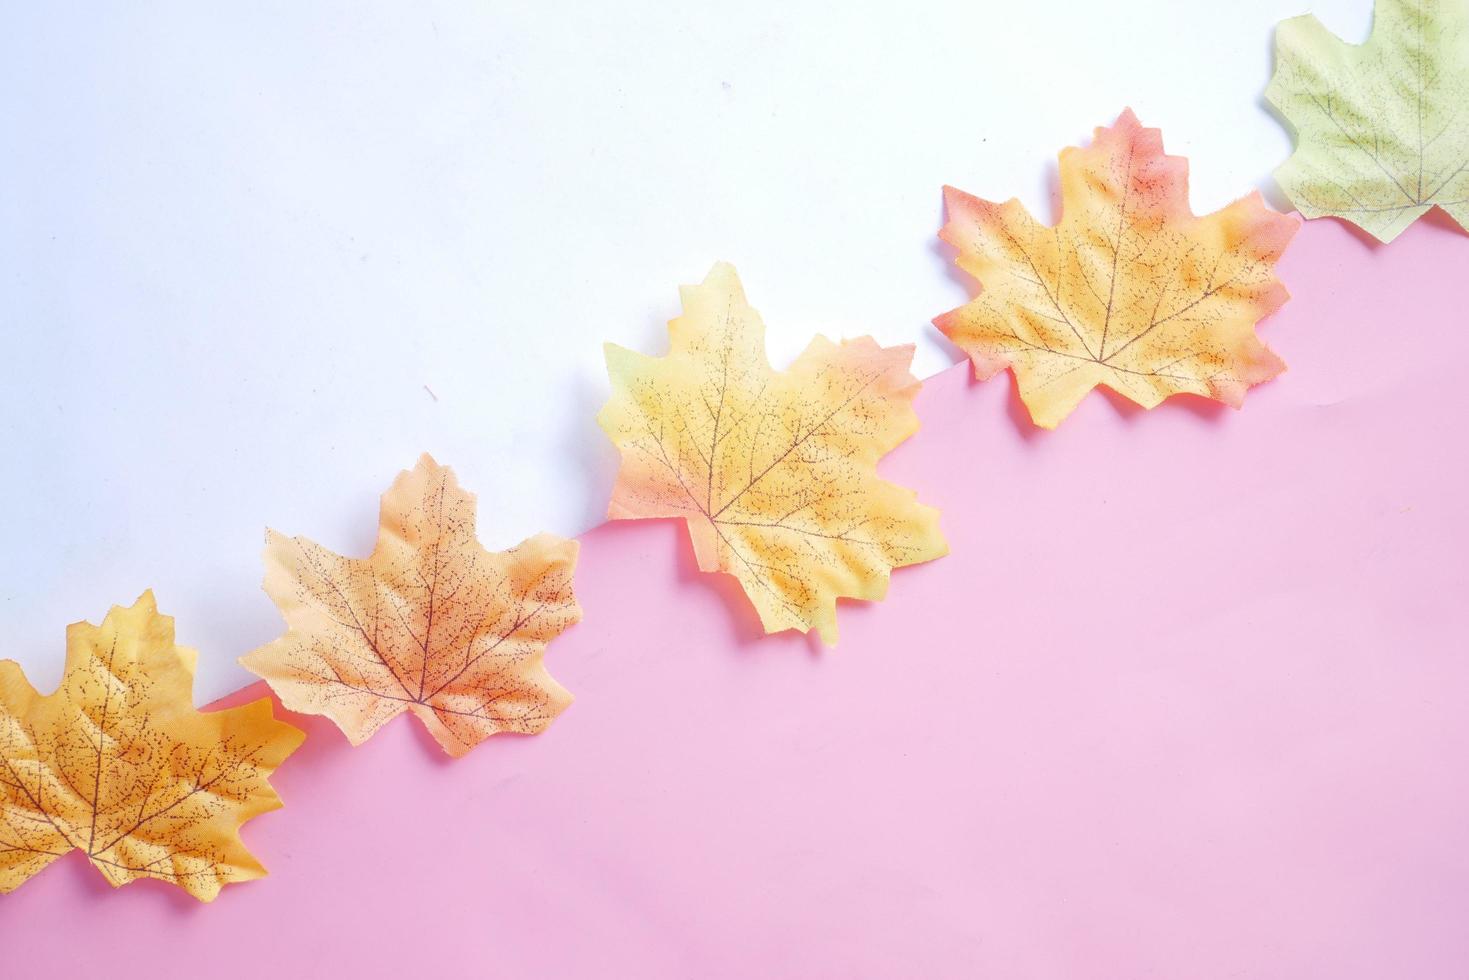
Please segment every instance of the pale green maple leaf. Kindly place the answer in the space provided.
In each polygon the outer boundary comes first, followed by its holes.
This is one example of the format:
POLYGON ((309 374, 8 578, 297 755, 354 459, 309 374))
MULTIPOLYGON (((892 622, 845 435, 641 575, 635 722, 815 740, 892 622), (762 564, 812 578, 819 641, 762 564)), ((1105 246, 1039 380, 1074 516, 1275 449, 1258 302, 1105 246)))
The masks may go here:
POLYGON ((1282 21, 1276 32, 1276 70, 1265 95, 1297 134, 1296 151, 1274 174, 1298 210, 1309 219, 1331 214, 1352 222, 1386 243, 1436 204, 1463 226, 1469 228, 1469 0, 1377 0, 1371 37, 1362 45, 1347 44, 1333 35, 1312 15, 1282 21))

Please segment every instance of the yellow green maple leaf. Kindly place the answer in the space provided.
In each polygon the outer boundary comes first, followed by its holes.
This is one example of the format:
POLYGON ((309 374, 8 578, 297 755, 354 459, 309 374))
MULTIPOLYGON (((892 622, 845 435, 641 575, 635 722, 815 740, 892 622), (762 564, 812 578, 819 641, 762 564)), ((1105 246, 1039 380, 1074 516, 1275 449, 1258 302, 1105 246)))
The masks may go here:
POLYGON ((1313 15, 1282 21, 1276 32, 1276 69, 1265 95, 1295 132, 1298 146, 1276 173, 1276 178, 1297 209, 1308 218, 1330 215, 1347 219, 1386 243, 1435 205, 1469 228, 1469 0, 1377 0, 1370 38, 1362 45, 1349 44, 1332 35, 1313 15))

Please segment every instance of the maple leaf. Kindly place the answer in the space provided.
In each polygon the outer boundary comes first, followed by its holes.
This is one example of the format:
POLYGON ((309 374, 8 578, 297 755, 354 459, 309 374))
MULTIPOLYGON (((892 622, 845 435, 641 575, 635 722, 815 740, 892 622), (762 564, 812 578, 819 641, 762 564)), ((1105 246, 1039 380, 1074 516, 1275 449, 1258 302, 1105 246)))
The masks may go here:
POLYGON ((1439 206, 1464 227, 1469 227, 1469 36, 1469 0, 1377 0, 1371 35, 1364 45, 1351 45, 1336 38, 1311 14, 1282 21, 1276 32, 1276 69, 1265 95, 1297 135, 1297 149, 1274 175, 1295 206, 1309 219, 1329 214, 1350 221, 1386 243, 1435 205, 1439 206))
POLYGON ((490 553, 476 540, 475 497, 459 487, 452 472, 425 454, 412 471, 402 472, 382 499, 379 535, 372 556, 363 560, 342 557, 307 539, 267 532, 265 588, 290 627, 284 636, 242 657, 240 663, 266 680, 290 710, 329 716, 355 746, 404 710, 417 716, 447 753, 458 758, 495 732, 533 734, 544 730, 572 699, 543 665, 544 645, 582 617, 570 584, 579 549, 577 542, 541 533, 504 552, 490 553))
POLYGON ((1272 271, 1299 222, 1268 209, 1256 192, 1210 215, 1197 217, 1188 208, 1186 160, 1164 155, 1159 130, 1143 128, 1128 109, 1111 128, 1099 127, 1089 148, 1068 148, 1060 154, 1062 217, 1055 227, 1042 226, 1014 198, 1000 205, 945 187, 948 218, 940 237, 958 249, 957 264, 981 283, 981 292, 970 302, 933 322, 968 354, 981 381, 1008 367, 1014 372, 1020 394, 1036 425, 1052 429, 1098 384, 1150 409, 1174 393, 1194 393, 1240 407, 1246 388, 1276 376, 1285 366, 1255 335, 1255 322, 1279 307, 1288 296, 1272 271))
POLYGON ((152 592, 145 592, 131 608, 113 607, 99 627, 83 622, 68 626, 65 671, 60 687, 52 695, 39 695, 14 661, 0 661, 0 892, 9 892, 69 850, 82 850, 114 887, 145 877, 177 883, 201 901, 213 900, 223 884, 262 877, 266 871, 241 843, 237 829, 250 818, 282 805, 267 777, 304 740, 303 732, 274 718, 268 698, 226 710, 198 713, 190 700, 197 652, 175 645, 173 618, 158 614, 152 592))
POLYGON ((754 605, 767 632, 816 629, 827 644, 836 641, 836 598, 882 599, 891 568, 946 555, 935 509, 918 504, 913 492, 876 478, 876 461, 918 429, 911 402, 920 384, 908 371, 914 347, 881 348, 870 337, 836 344, 818 335, 785 373, 773 371, 765 355, 763 322, 747 302, 733 266, 717 263, 701 285, 681 288, 684 315, 670 322, 669 354, 653 358, 609 344, 605 353, 613 391, 598 420, 621 452, 621 467, 608 511, 609 518, 685 518, 701 570, 734 575, 754 605))

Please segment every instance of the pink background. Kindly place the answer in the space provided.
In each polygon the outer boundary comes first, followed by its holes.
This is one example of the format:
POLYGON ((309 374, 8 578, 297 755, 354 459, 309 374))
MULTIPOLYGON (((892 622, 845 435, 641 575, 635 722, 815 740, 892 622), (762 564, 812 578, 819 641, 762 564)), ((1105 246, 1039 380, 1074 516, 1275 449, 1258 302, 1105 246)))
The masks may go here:
POLYGON ((468 974, 625 977, 1460 978, 1469 970, 1469 746, 1465 455, 1468 237, 1433 219, 1383 249, 1328 220, 1303 227, 1280 269, 1295 298, 1261 330, 1291 371, 1251 395, 1242 413, 1183 399, 1146 414, 1096 394, 1053 434, 1029 429, 1006 378, 976 386, 961 366, 932 379, 919 400, 924 430, 887 460, 884 471, 942 509, 952 556, 896 575, 887 602, 842 609, 840 647, 828 652, 793 634, 765 638, 729 581, 697 574, 682 528, 670 522, 621 523, 587 533, 577 583, 586 621, 550 648, 549 664, 579 699, 543 737, 498 739, 451 763, 406 716, 354 751, 328 723, 298 718, 311 737, 275 780, 288 806, 247 826, 246 841, 273 871, 206 906, 152 881, 114 892, 75 854, 0 901, 6 975, 212 976, 468 974))

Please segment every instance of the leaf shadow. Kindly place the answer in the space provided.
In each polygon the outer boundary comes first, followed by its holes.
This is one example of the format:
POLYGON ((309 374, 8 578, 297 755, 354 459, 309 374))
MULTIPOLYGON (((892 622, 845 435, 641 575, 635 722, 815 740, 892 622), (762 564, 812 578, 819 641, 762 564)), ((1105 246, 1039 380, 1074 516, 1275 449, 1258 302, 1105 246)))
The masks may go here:
POLYGON ((605 520, 606 501, 611 495, 620 461, 618 451, 595 419, 607 398, 606 384, 594 387, 583 378, 574 388, 572 395, 577 407, 572 414, 573 420, 561 435, 562 454, 575 464, 576 471, 582 475, 580 508, 578 526, 584 528, 594 527, 605 520))
MULTIPOLYGON (((1006 387, 1005 411, 1016 433, 1024 443, 1028 444, 1037 442, 1045 438, 1048 431, 1035 423, 1021 396, 1017 379, 1013 370, 1007 370, 1002 373, 1006 387)), ((968 376, 968 383, 975 386, 985 383, 978 379, 971 370, 968 376)), ((996 381, 991 377, 990 383, 996 381)))
MULTIPOLYGON (((1387 246, 1373 235, 1349 220, 1335 215, 1324 215, 1318 218, 1307 219, 1302 216, 1302 221, 1326 221, 1341 228, 1360 245, 1370 252, 1377 252, 1387 246)), ((1435 208, 1428 213, 1431 214, 1439 209, 1435 208)))
POLYGON ((705 572, 699 567, 692 540, 682 518, 644 518, 635 520, 609 520, 583 537, 612 537, 653 533, 664 537, 663 545, 673 556, 673 574, 679 589, 688 588, 711 594, 736 648, 743 653, 790 646, 804 646, 813 656, 820 655, 824 648, 814 631, 803 635, 793 630, 772 634, 766 633, 754 606, 737 578, 726 572, 705 572))
MULTIPOLYGON (((930 244, 930 253, 939 260, 944 277, 962 289, 964 295, 971 299, 978 295, 975 282, 958 264, 958 249, 944 240, 936 234, 930 244)), ((947 344, 954 346, 942 332, 929 320, 930 327, 947 344)), ((941 206, 940 227, 946 222, 947 218, 941 206)))
POLYGON ((691 586, 710 591, 718 598, 722 615, 738 647, 743 650, 750 648, 767 636, 754 606, 737 578, 732 574, 720 571, 706 572, 700 568, 691 537, 682 518, 660 520, 670 528, 677 540, 673 544, 675 574, 680 586, 691 586))
POLYGON ((1145 416, 1151 413, 1170 412, 1182 412, 1211 425, 1220 423, 1231 410, 1229 406, 1200 395, 1185 392, 1171 395, 1155 408, 1149 409, 1137 404, 1125 396, 1104 385, 1099 385, 1097 389, 1109 404, 1115 414, 1124 425, 1134 426, 1145 416))
MULTIPOLYGON (((111 885, 97 867, 80 850, 73 850, 57 860, 40 874, 66 878, 72 888, 81 893, 88 902, 119 901, 118 892, 124 891, 136 901, 145 901, 153 903, 169 915, 182 918, 198 915, 208 904, 195 898, 178 885, 158 879, 142 878, 117 887, 111 885)), ((238 883, 224 886, 215 902, 222 901, 238 883)))
POLYGON ((1417 221, 1437 230, 1460 235, 1469 234, 1469 227, 1462 225, 1450 214, 1441 207, 1436 205, 1417 221))
MULTIPOLYGON (((272 778, 283 801, 292 790, 292 778, 296 772, 335 764, 326 757, 348 754, 366 749, 366 744, 354 747, 330 717, 298 714, 285 709, 271 690, 262 681, 217 703, 211 707, 226 707, 256 699, 244 696, 248 691, 259 697, 270 697, 276 717, 302 730, 307 735, 303 744, 272 778)), ((423 722, 408 709, 387 722, 368 739, 381 738, 384 732, 395 726, 407 726, 409 738, 416 742, 422 750, 428 763, 436 767, 447 767, 463 762, 464 757, 454 757, 444 750, 423 722)), ((513 732, 499 732, 472 748, 469 753, 485 754, 487 744, 499 744, 533 736, 513 732)))
POLYGON ((495 733, 474 746, 462 756, 456 757, 449 754, 439 743, 424 723, 410 712, 406 712, 391 720, 388 725, 405 724, 410 728, 410 737, 419 747, 429 765, 441 769, 464 765, 469 756, 483 759, 500 751, 517 741, 537 737, 529 734, 505 731, 495 733))
MULTIPOLYGON (((1283 127, 1290 143, 1287 158, 1294 152, 1298 139, 1297 131, 1287 118, 1266 97, 1266 89, 1276 70, 1274 31, 1264 39, 1265 49, 1266 87, 1262 87, 1256 99, 1256 105, 1272 117, 1283 127)), ((1272 168, 1256 181, 1256 187, 1269 206, 1284 213, 1292 213, 1295 209, 1274 175, 1276 168, 1272 168)))
MULTIPOLYGON (((1370 252, 1377 253, 1391 246, 1392 242, 1383 242, 1370 233, 1349 220, 1337 215, 1323 215, 1317 218, 1308 218, 1301 216, 1302 222, 1326 222, 1341 228, 1360 245, 1370 252)), ((1435 204, 1425 213, 1408 226, 1424 225, 1437 231, 1459 234, 1469 233, 1469 228, 1462 227, 1447 211, 1435 204)))

